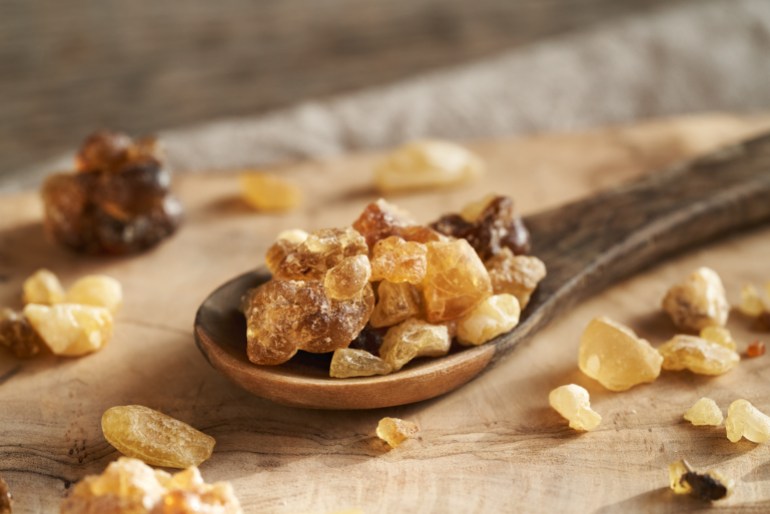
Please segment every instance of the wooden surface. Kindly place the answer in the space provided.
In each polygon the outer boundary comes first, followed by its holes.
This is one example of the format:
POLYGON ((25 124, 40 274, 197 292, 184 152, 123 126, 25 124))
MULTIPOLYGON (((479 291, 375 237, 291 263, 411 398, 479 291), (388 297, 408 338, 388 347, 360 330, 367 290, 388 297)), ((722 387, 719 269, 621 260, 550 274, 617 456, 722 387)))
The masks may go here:
MULTIPOLYGON (((208 293, 226 280, 261 263, 265 248, 279 230, 296 227, 314 228, 349 222, 373 196, 369 186, 372 158, 363 156, 285 168, 309 193, 303 209, 283 216, 252 213, 235 197, 238 182, 228 175, 178 176, 177 189, 188 210, 187 223, 173 239, 145 255, 120 259, 85 258, 67 253, 43 239, 40 223, 41 208, 34 193, 1 198, 0 212, 0 305, 18 306, 22 279, 43 265, 58 273, 67 286, 79 275, 96 272, 112 274, 124 284, 125 303, 117 318, 114 340, 102 351, 80 359, 48 357, 22 362, 0 353, 0 472, 16 495, 17 512, 52 512, 69 486, 85 474, 99 472, 118 455, 100 435, 99 417, 109 406, 136 403, 154 407, 193 425, 218 439, 214 456, 200 467, 207 480, 231 480, 247 513, 325 513, 356 506, 368 513, 405 512, 681 512, 702 509, 703 505, 668 493, 666 465, 684 456, 697 468, 715 467, 738 481, 734 496, 721 506, 724 511, 765 512, 770 508, 770 447, 746 442, 730 443, 721 428, 695 428, 681 421, 681 415, 699 396, 710 395, 725 411, 730 401, 743 396, 770 413, 770 356, 744 361, 725 377, 709 378, 666 372, 656 382, 621 393, 608 392, 576 370, 579 332, 592 317, 605 314, 627 324, 658 345, 674 332, 658 306, 667 287, 698 265, 711 265, 722 275, 733 302, 743 282, 765 283, 768 279, 769 228, 757 229, 661 263, 575 307, 485 375, 449 395, 416 405, 371 411, 315 411, 283 407, 248 395, 211 369, 194 346, 191 330, 194 311, 208 293), (551 388, 572 382, 585 386, 604 421, 594 433, 576 435, 546 404, 551 388), (383 415, 415 420, 422 428, 420 438, 389 452, 373 437, 374 426, 383 415)), ((474 144, 492 169, 487 180, 461 189, 393 198, 423 221, 490 191, 511 193, 525 213, 552 207, 769 126, 766 119, 744 121, 719 117, 667 122, 582 134, 474 144)), ((739 315, 731 316, 729 326, 741 343, 757 337, 739 315)))
POLYGON ((70 149, 97 127, 118 128, 137 135, 219 117, 251 115, 306 99, 394 81, 413 74, 465 62, 552 36, 674 3, 670 0, 564 0, 513 2, 502 0, 391 0, 387 2, 348 0, 223 1, 189 0, 184 3, 103 1, 5 0, 0 5, 0 172, 27 166, 70 149))

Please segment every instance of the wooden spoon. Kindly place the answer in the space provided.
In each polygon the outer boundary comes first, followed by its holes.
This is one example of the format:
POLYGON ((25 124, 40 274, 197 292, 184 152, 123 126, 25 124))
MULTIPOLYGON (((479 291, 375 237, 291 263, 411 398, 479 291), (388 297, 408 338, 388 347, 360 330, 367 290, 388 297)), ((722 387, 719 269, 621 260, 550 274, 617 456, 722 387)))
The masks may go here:
POLYGON ((598 292, 614 282, 679 251, 770 219, 770 139, 768 135, 602 193, 525 219, 532 234, 534 253, 546 263, 549 274, 540 285, 523 314, 521 322, 515 329, 481 346, 457 350, 445 357, 419 360, 390 375, 365 378, 333 379, 328 377, 329 356, 301 353, 282 366, 256 366, 246 358, 245 320, 239 309, 240 297, 249 289, 269 280, 270 274, 263 269, 243 274, 218 288, 203 302, 196 315, 194 331, 197 345, 212 365, 240 386, 258 396, 293 406, 329 409, 365 409, 407 404, 438 396, 454 389, 472 379, 519 343, 529 338, 554 316, 587 296, 598 292))

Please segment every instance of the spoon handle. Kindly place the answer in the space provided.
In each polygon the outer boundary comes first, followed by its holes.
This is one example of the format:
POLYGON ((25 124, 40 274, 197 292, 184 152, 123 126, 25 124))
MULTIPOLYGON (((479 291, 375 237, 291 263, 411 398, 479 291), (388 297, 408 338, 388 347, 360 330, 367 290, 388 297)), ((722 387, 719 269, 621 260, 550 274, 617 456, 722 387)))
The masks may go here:
POLYGON ((528 217, 525 221, 532 235, 533 252, 547 264, 548 274, 527 309, 528 313, 517 331, 519 335, 499 342, 496 354, 501 355, 523 339, 531 335, 548 320, 581 299, 596 293, 613 283, 672 254, 770 219, 770 134, 736 145, 662 172, 649 175, 620 187, 558 208, 528 217))

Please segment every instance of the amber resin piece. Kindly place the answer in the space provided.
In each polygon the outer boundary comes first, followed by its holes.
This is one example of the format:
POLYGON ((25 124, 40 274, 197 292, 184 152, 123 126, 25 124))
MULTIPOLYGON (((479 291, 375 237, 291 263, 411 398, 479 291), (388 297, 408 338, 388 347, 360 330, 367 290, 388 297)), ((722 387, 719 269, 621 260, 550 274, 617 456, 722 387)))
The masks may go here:
POLYGON ((57 276, 52 272, 46 269, 40 269, 24 281, 23 286, 23 301, 25 304, 32 303, 50 305, 63 302, 65 297, 65 292, 57 276))
POLYGON ((111 277, 104 275, 88 275, 79 279, 67 290, 66 297, 66 302, 108 308, 114 315, 122 304, 123 298, 122 286, 119 281, 111 277))
POLYGON ((662 369, 677 371, 687 369, 694 373, 708 375, 720 375, 729 371, 741 360, 738 353, 720 344, 694 336, 684 335, 677 335, 662 345, 658 349, 663 358, 662 369))
POLYGON ((529 252, 530 246, 530 236, 520 216, 514 211, 513 202, 510 197, 493 195, 466 207, 462 214, 446 214, 430 225, 434 229, 443 234, 453 237, 467 239, 484 261, 497 254, 504 248, 508 248, 515 254, 525 254, 529 252))
POLYGON ((99 350, 108 342, 112 335, 113 319, 109 310, 105 308, 66 303, 52 306, 29 304, 25 306, 23 313, 32 327, 54 354, 65 356, 81 356, 99 350))
POLYGON ((353 224, 353 228, 364 236, 369 247, 373 248, 378 241, 393 236, 398 236, 405 240, 424 243, 431 241, 443 240, 443 236, 429 227, 419 225, 404 211, 382 199, 368 204, 361 214, 353 224))
POLYGON ((427 262, 427 249, 424 244, 405 240, 397 236, 391 236, 377 242, 373 247, 371 256, 372 276, 371 281, 378 281, 385 280, 396 283, 407 282, 411 284, 420 284, 425 277, 427 262))
POLYGON ((37 332, 22 313, 5 308, 0 308, 0 346, 5 347, 18 358, 29 358, 37 355, 45 344, 37 332))
POLYGON ((479 177, 486 171, 482 160, 463 147, 447 141, 433 140, 423 140, 409 143, 395 150, 382 161, 375 169, 375 184, 382 192, 392 192, 455 185, 479 177))
POLYGON ((754 443, 763 443, 770 440, 770 417, 758 409, 748 401, 744 399, 738 399, 730 404, 725 422, 726 434, 728 439, 734 443, 739 441, 742 437, 754 443))
POLYGON ((361 331, 368 321, 374 306, 374 295, 371 285, 367 284, 357 296, 347 300, 335 300, 328 297, 322 283, 317 280, 298 281, 273 279, 252 290, 244 301, 244 311, 247 321, 247 356, 252 363, 266 365, 276 365, 287 361, 300 349, 315 353, 330 352, 347 346, 361 331))
POLYGON ((370 318, 369 323, 376 328, 392 326, 412 317, 417 317, 421 310, 421 301, 420 294, 416 287, 408 283, 394 283, 384 280, 377 285, 377 295, 378 299, 370 318))
POLYGON ((494 293, 499 294, 506 293, 514 295, 518 300, 522 310, 526 307, 532 294, 540 282, 546 275, 546 266, 541 260, 534 256, 522 255, 515 255, 508 247, 503 249, 484 263, 490 277, 494 293))
POLYGON ((602 417, 591 408, 589 394, 587 390, 580 386, 575 384, 568 384, 556 388, 549 393, 549 405, 568 421, 570 428, 580 431, 590 431, 596 428, 600 424, 602 417))
POLYGON ((428 243, 427 268, 425 279, 423 283, 423 297, 426 317, 429 322, 436 323, 457 319, 467 314, 483 300, 492 294, 491 282, 487 271, 478 255, 465 239, 451 241, 428 243))
POLYGON ((582 372, 598 381, 606 388, 612 391, 623 391, 642 383, 654 381, 659 375, 663 358, 646 340, 640 338, 629 328, 604 317, 599 317, 590 322, 581 336, 579 352, 579 367, 582 372))
POLYGON ((694 426, 720 426, 724 419, 723 414, 714 400, 706 397, 702 397, 689 409, 684 414, 684 419, 691 422, 694 426))
POLYGON ((724 477, 718 472, 714 470, 710 470, 704 473, 694 471, 685 460, 680 460, 670 464, 668 468, 670 487, 675 494, 688 494, 703 501, 715 501, 723 499, 730 495, 734 486, 734 481, 724 477))
POLYGON ((382 359, 364 350, 349 348, 341 348, 334 351, 330 367, 330 376, 334 378, 341 378, 358 377, 389 374, 392 370, 391 366, 382 359))
POLYGON ((101 424, 103 433, 107 441, 124 455, 142 460, 145 464, 175 468, 184 468, 201 464, 211 456, 215 443, 214 439, 183 422, 162 413, 141 405, 114 406, 103 413, 101 424))
POLYGON ((362 235, 352 228, 330 228, 313 231, 302 241, 296 244, 292 240, 284 238, 278 240, 268 251, 267 262, 270 270, 275 278, 291 280, 323 280, 327 271, 337 265, 345 258, 360 255, 368 255, 368 247, 362 235))
POLYGON ((154 470, 138 459, 123 457, 111 463, 101 475, 89 475, 76 484, 68 496, 61 502, 60 514, 242 514, 242 509, 230 483, 226 482, 219 482, 212 484, 205 483, 196 467, 191 467, 172 475, 162 470, 154 470))
POLYGON ((250 171, 241 173, 239 179, 243 198, 249 205, 258 210, 273 211, 284 211, 292 209, 298 206, 302 200, 301 190, 293 183, 279 176, 261 172, 250 171))
POLYGON ((368 257, 365 255, 358 255, 350 257, 346 257, 338 264, 330 269, 326 274, 324 278, 324 286, 326 293, 331 299, 340 300, 346 300, 354 297, 360 294, 363 289, 368 285, 372 270, 368 257))
POLYGON ((7 484, 1 477, 0 479, 0 514, 12 514, 12 503, 13 505, 12 497, 7 484))
POLYGON ((385 417, 380 420, 376 429, 376 433, 379 438, 388 444, 391 448, 395 448, 399 446, 408 439, 414 438, 419 432, 418 424, 397 418, 385 417))
POLYGON ((458 342, 464 345, 479 345, 513 329, 519 323, 520 311, 519 303, 515 296, 507 294, 489 296, 476 306, 469 314, 458 320, 456 333, 458 342))
POLYGON ((293 252, 299 245, 306 240, 309 234, 301 229, 292 229, 281 232, 274 243, 268 250, 266 254, 266 264, 271 273, 275 275, 278 271, 282 263, 289 253, 293 252))
POLYGON ((170 192, 170 175, 163 163, 154 143, 149 141, 126 142, 126 136, 106 133, 87 139, 78 158, 78 172, 51 175, 42 187, 46 229, 56 241, 78 252, 105 254, 124 254, 142 251, 155 245, 173 233, 181 222, 182 211, 180 203, 170 192))
POLYGON ((733 338, 729 330, 723 327, 715 326, 710 326, 700 330, 700 336, 701 338, 718 344, 732 350, 736 350, 737 344, 733 338))
POLYGON ((663 308, 670 316, 673 322, 679 329, 696 333, 708 326, 725 326, 729 312, 729 308, 724 287, 718 274, 710 268, 702 267, 694 271, 681 283, 674 286, 668 291, 663 300, 663 308))
POLYGON ((415 318, 411 318, 398 325, 391 327, 386 334, 379 353, 381 358, 393 367, 393 371, 397 371, 413 359, 419 357, 438 357, 448 354, 451 344, 451 340, 446 325, 435 325, 415 318))
POLYGON ((764 342, 759 340, 755 340, 748 345, 745 353, 748 358, 755 358, 764 355, 766 351, 766 347, 764 342))

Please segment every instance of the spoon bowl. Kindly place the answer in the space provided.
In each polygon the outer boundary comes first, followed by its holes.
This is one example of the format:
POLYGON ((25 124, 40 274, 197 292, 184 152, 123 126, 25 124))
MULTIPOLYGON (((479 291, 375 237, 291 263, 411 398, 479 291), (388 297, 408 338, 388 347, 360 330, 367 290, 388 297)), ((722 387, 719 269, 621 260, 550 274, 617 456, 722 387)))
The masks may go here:
POLYGON ((328 376, 330 356, 300 352, 288 362, 279 366, 253 365, 246 356, 246 322, 239 308, 243 294, 271 278, 265 268, 245 273, 218 287, 201 305, 196 315, 194 329, 195 342, 210 364, 244 389, 258 396, 292 406, 326 409, 366 409, 408 404, 442 395, 468 382, 517 345, 531 336, 554 316, 578 301, 672 254, 770 219, 770 136, 765 136, 575 202, 524 219, 532 235, 534 253, 546 263, 548 274, 532 297, 517 328, 479 347, 455 348, 446 357, 418 359, 396 373, 374 377, 335 379, 328 376))

